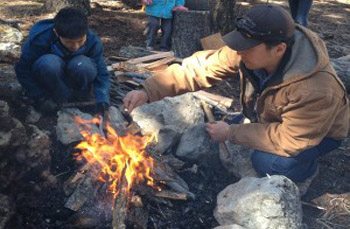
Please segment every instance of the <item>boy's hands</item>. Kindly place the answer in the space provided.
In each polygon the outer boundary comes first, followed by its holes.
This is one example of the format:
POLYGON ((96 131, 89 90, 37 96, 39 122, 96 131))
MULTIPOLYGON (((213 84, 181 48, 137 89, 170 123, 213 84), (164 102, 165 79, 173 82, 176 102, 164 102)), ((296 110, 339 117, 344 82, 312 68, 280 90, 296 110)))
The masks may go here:
POLYGON ((153 2, 153 0, 141 0, 141 3, 144 5, 151 5, 153 2))
POLYGON ((107 112, 109 108, 109 105, 107 103, 101 102, 100 103, 96 103, 96 112, 97 114, 102 116, 102 118, 105 114, 105 112, 107 112))
POLYGON ((176 11, 188 11, 188 8, 181 5, 177 6, 176 6, 171 10, 176 11))
POLYGON ((129 112, 130 112, 135 108, 144 104, 148 102, 149 99, 147 94, 146 91, 141 89, 142 90, 134 90, 127 93, 123 100, 124 106, 128 111, 129 112))

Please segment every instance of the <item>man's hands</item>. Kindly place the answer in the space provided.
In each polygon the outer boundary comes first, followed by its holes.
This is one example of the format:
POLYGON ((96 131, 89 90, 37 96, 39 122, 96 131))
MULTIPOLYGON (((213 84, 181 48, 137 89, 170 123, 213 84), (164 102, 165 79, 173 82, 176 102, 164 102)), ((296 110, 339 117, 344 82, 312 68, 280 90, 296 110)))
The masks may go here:
POLYGON ((225 122, 221 121, 216 121, 218 122, 214 122, 208 123, 206 125, 206 129, 210 136, 214 141, 223 142, 227 140, 228 140, 229 133, 229 129, 230 125, 225 122))
POLYGON ((130 112, 135 108, 144 104, 148 102, 149 99, 147 94, 145 90, 133 90, 126 94, 126 95, 123 100, 124 105, 124 109, 125 108, 130 112))

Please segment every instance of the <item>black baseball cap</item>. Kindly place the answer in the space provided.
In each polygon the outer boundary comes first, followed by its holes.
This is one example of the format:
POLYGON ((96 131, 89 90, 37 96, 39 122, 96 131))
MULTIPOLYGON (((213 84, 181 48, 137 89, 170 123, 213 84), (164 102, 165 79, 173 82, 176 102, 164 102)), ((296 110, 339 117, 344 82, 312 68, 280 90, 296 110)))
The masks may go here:
POLYGON ((237 19, 236 24, 236 30, 229 33, 224 36, 223 39, 227 46, 236 51, 242 51, 253 47, 265 42, 288 42, 293 36, 295 29, 295 24, 290 14, 280 6, 272 4, 260 4, 250 8, 243 17, 237 19))

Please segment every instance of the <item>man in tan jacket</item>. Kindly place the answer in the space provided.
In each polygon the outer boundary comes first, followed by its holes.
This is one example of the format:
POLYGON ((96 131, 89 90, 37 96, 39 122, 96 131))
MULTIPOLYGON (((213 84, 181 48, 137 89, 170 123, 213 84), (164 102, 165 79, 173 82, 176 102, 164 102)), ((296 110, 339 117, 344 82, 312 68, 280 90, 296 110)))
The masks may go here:
POLYGON ((260 175, 273 174, 285 175, 296 182, 302 182, 316 173, 317 167, 317 158, 338 147, 342 139, 347 136, 349 124, 349 104, 345 88, 332 67, 323 41, 314 33, 304 27, 295 25, 289 13, 279 6, 267 4, 253 6, 242 18, 237 19, 236 30, 224 36, 226 46, 218 50, 198 52, 183 61, 182 65, 175 64, 147 79, 144 85, 144 89, 129 92, 124 99, 124 105, 129 111, 147 102, 152 102, 167 96, 172 96, 183 93, 209 87, 226 77, 234 76, 239 71, 241 86, 241 102, 243 109, 243 114, 252 122, 248 124, 234 124, 230 125, 221 121, 207 124, 207 131, 214 140, 221 142, 226 140, 255 149, 251 159, 255 169, 260 175))

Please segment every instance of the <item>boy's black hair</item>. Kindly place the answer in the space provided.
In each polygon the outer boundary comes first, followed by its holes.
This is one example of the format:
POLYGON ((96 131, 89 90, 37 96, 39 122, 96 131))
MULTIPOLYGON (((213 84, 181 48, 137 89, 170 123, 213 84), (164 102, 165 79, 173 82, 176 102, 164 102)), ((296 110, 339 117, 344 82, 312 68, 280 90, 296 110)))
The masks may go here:
POLYGON ((57 13, 57 14, 54 19, 54 27, 58 36, 69 39, 76 39, 81 37, 87 34, 88 28, 88 24, 87 17, 83 10, 73 7, 67 7, 62 9, 57 13))

